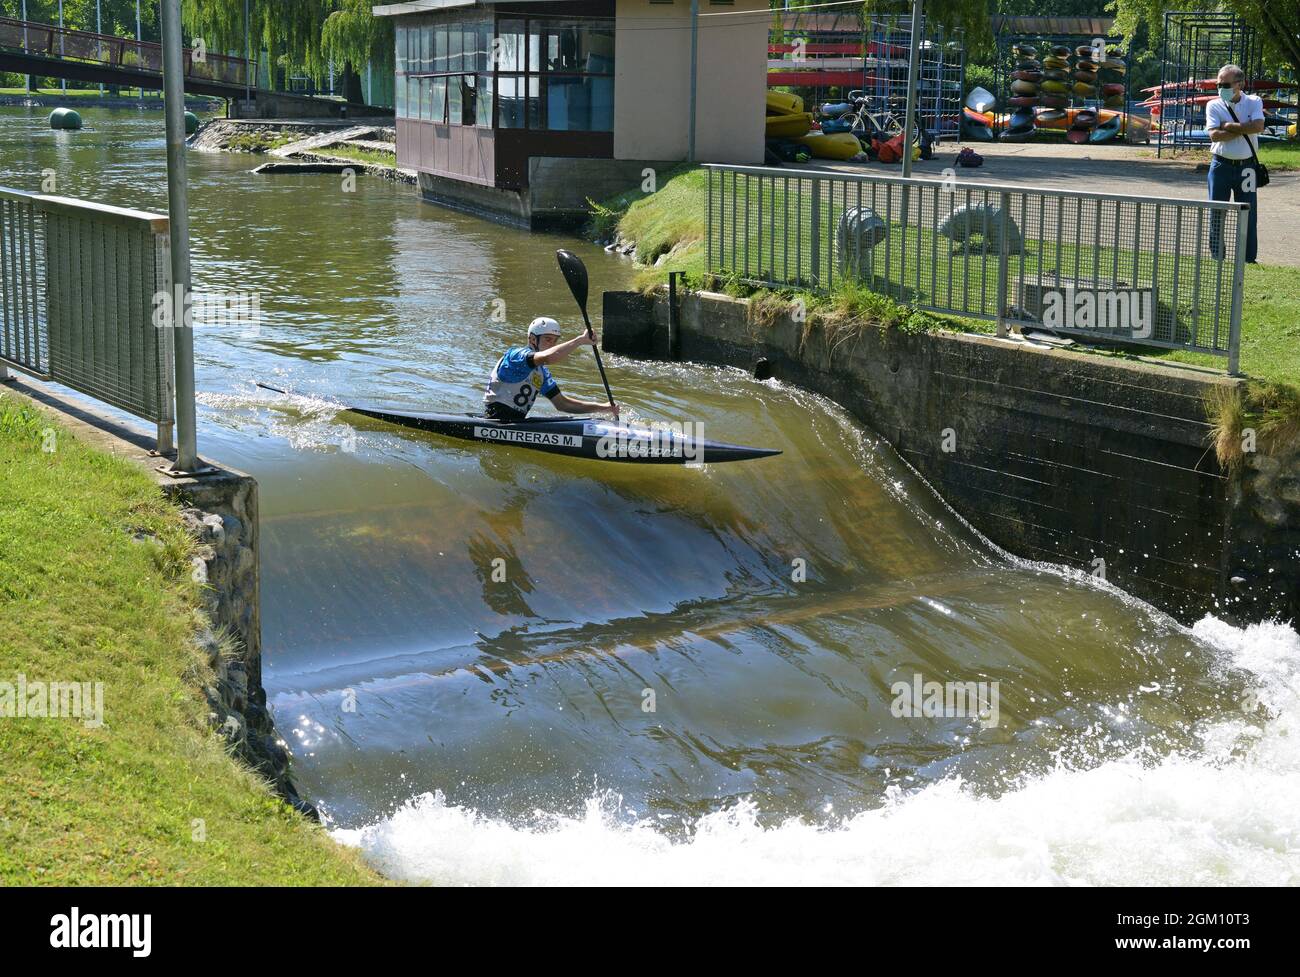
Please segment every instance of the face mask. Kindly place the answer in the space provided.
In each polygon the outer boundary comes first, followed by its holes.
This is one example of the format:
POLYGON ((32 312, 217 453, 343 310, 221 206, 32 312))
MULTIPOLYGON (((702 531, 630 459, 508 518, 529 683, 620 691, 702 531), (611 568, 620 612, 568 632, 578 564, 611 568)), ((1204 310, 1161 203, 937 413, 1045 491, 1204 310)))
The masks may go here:
POLYGON ((1234 94, 1234 89, 1229 87, 1218 87, 1218 93, 1221 98, 1226 101, 1231 100, 1234 94))

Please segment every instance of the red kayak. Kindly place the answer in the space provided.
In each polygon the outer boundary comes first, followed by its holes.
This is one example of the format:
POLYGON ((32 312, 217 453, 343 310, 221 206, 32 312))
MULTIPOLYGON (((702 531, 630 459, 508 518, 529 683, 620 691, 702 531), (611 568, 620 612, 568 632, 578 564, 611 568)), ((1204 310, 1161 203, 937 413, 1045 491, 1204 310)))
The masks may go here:
MULTIPOLYGON (((1218 88, 1217 79, 1206 79, 1194 82, 1168 83, 1164 86, 1158 85, 1141 90, 1147 93, 1159 92, 1164 88, 1175 90, 1194 86, 1199 89, 1209 91, 1214 91, 1218 88)), ((1246 89, 1251 92, 1291 89, 1299 87, 1296 83, 1286 83, 1270 80, 1257 80, 1246 84, 1246 89)))
MULTIPOLYGON (((1163 100, 1156 98, 1149 99, 1139 104, 1150 109, 1153 114, 1160 114, 1162 104, 1173 106, 1194 104, 1203 106, 1217 99, 1217 95, 1203 96, 1172 98, 1163 100)), ((1294 103, 1280 101, 1273 99, 1263 99, 1263 108, 1268 109, 1276 109, 1292 107, 1294 103)))

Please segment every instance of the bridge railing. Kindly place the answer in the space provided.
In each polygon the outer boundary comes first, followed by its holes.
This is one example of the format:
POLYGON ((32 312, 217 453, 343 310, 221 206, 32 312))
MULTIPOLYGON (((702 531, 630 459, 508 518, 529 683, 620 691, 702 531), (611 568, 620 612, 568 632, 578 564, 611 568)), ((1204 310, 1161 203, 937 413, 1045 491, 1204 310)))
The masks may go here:
POLYGON ((163 216, 59 197, 30 194, 0 187, 0 378, 9 366, 39 378, 54 381, 157 424, 159 453, 171 450, 175 408, 173 349, 169 318, 155 324, 155 309, 162 307, 160 297, 170 295, 169 220, 163 216))
MULTIPOLYGON (((163 68, 161 44, 0 17, 0 47, 45 57, 75 60, 160 74, 163 68)), ((193 49, 187 48, 184 54, 185 64, 184 71, 187 76, 237 85, 256 84, 256 62, 206 51, 202 60, 195 59, 193 49)))
POLYGON ((857 284, 907 306, 997 322, 1000 336, 1014 324, 1110 343, 1144 345, 1227 357, 1229 373, 1238 373, 1247 205, 1226 202, 1136 196, 979 183, 962 179, 924 180, 869 174, 708 164, 707 268, 712 273, 762 285, 829 290, 844 282, 857 284))

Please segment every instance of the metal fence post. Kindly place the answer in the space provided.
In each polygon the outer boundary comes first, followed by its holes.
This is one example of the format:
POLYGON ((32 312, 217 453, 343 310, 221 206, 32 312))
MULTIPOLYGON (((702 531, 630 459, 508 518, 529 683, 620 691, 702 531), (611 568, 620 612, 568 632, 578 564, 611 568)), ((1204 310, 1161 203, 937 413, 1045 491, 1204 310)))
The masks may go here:
POLYGON ((1231 375, 1239 375, 1240 334, 1244 285, 1244 269, 1250 205, 1241 203, 1236 222, 1236 244, 1234 260, 1233 280, 1234 284, 1230 315, 1228 349, 1228 363, 1227 372, 1231 375))
POLYGON ((1004 191, 1000 195, 999 242, 998 302, 996 325, 996 334, 1000 337, 1006 337, 1009 331, 1006 321, 1007 306, 1009 295, 1009 240, 1010 194, 1004 191))
POLYGON ((187 325, 184 304, 190 293, 190 267, 184 110, 180 0, 162 0, 163 73, 171 245, 172 281, 176 296, 182 299, 173 310, 172 330, 175 352, 176 411, 177 456, 175 465, 176 471, 191 473, 199 468, 196 443, 195 393, 192 326, 187 325))
POLYGON ((811 214, 811 235, 810 239, 811 257, 811 266, 810 271, 813 284, 820 285, 820 252, 821 230, 820 226, 821 208, 820 194, 821 190, 821 180, 814 178, 810 181, 813 189, 810 208, 811 214))

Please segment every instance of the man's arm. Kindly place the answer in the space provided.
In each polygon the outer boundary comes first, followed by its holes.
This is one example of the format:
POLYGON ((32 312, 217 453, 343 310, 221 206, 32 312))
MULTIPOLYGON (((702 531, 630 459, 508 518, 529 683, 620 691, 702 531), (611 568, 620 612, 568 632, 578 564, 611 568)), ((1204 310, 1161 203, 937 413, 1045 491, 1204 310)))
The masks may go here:
POLYGON ((582 414, 595 413, 607 411, 612 412, 617 420, 619 410, 616 404, 612 402, 606 402, 586 401, 568 396, 562 392, 557 392, 549 399, 556 409, 564 412, 582 414))
POLYGON ((588 336, 585 332, 567 341, 559 343, 545 351, 536 351, 531 353, 531 362, 538 366, 555 364, 561 362, 575 350, 584 345, 595 345, 596 341, 594 336, 588 336))

